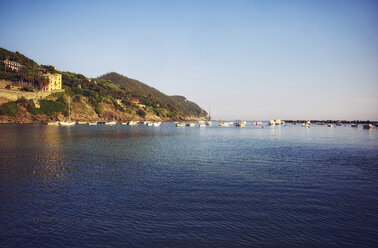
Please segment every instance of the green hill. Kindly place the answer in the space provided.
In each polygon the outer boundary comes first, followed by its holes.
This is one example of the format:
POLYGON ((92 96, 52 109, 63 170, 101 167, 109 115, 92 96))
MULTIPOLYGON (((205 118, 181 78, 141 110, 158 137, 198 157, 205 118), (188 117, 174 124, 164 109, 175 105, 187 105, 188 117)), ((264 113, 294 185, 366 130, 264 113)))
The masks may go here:
POLYGON ((12 102, 0 97, 0 122, 24 121, 29 122, 40 122, 55 119, 61 120, 67 118, 69 98, 71 103, 71 118, 79 121, 112 120, 124 121, 131 120, 161 120, 165 121, 174 120, 194 120, 206 118, 207 113, 196 104, 181 96, 168 96, 154 88, 137 80, 126 77, 114 72, 108 73, 93 80, 77 73, 58 71, 52 66, 39 65, 34 61, 19 53, 0 48, 0 56, 1 62, 6 59, 22 64, 21 70, 13 71, 4 67, 4 63, 0 63, 0 78, 13 85, 19 85, 20 90, 37 92, 45 82, 45 78, 41 74, 41 70, 62 74, 62 83, 64 92, 54 93, 43 100, 35 99, 22 99, 12 102))
POLYGON ((188 100, 182 96, 169 96, 137 80, 131 79, 127 77, 114 72, 112 72, 101 76, 99 79, 109 80, 118 85, 122 88, 132 93, 137 96, 141 96, 149 102, 144 102, 148 105, 156 106, 160 106, 160 108, 165 108, 175 112, 179 112, 184 116, 190 116, 203 117, 208 114, 196 104, 188 100))

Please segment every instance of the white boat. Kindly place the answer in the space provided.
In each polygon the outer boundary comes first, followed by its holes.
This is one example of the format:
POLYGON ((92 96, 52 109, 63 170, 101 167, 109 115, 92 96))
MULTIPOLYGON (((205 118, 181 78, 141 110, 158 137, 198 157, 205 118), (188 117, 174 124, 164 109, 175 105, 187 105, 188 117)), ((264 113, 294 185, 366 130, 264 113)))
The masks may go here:
POLYGON ((185 127, 185 123, 176 123, 176 127, 185 127))
POLYGON ((278 125, 279 125, 283 124, 281 120, 280 119, 276 119, 278 120, 275 120, 275 124, 278 125))
POLYGON ((59 123, 61 126, 71 126, 76 125, 76 123, 72 121, 63 121, 59 123))
POLYGON ((54 126, 58 126, 59 124, 59 122, 57 121, 55 122, 48 122, 47 125, 54 126))
POLYGON ((158 127, 161 125, 161 122, 155 122, 154 121, 153 126, 158 127))
POLYGON ((138 121, 129 121, 127 124, 131 126, 137 125, 138 123, 138 121))
POLYGON ((105 122, 105 125, 115 125, 118 123, 115 121, 111 121, 109 122, 105 122))
POLYGON ((328 127, 334 127, 334 125, 332 124, 328 124, 328 127))
POLYGON ((218 122, 218 126, 223 126, 228 127, 230 125, 229 122, 225 122, 222 121, 218 122))
POLYGON ((276 124, 274 120, 270 120, 269 123, 270 126, 275 126, 275 124, 276 124))
POLYGON ((121 125, 128 125, 128 123, 126 122, 122 122, 121 125))
POLYGON ((88 123, 89 122, 84 122, 81 121, 77 122, 77 124, 82 125, 87 125, 88 123))
POLYGON ((212 121, 207 121, 206 124, 207 126, 211 126, 212 125, 212 121))
POLYGON ((187 123, 186 126, 193 127, 195 127, 195 123, 187 123))
POLYGON ((243 121, 235 123, 235 126, 238 127, 245 127, 246 123, 245 121, 243 121))
POLYGON ((91 122, 89 123, 87 124, 89 125, 97 125, 97 122, 91 122))
POLYGON ((70 116, 70 98, 68 98, 69 102, 69 109, 68 107, 69 113, 69 120, 67 121, 63 121, 58 123, 62 126, 72 126, 76 124, 76 122, 71 121, 70 116))

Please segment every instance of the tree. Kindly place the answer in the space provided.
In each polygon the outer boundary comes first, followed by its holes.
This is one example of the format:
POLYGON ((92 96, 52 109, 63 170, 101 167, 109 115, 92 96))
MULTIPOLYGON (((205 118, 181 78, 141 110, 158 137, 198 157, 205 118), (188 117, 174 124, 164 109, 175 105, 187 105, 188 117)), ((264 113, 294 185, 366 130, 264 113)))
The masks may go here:
POLYGON ((45 87, 49 84, 49 80, 48 78, 41 75, 38 75, 37 81, 38 87, 39 85, 40 90, 44 90, 45 87))
POLYGON ((146 115, 146 112, 140 109, 139 110, 138 109, 136 113, 140 116, 143 117, 147 116, 146 115))

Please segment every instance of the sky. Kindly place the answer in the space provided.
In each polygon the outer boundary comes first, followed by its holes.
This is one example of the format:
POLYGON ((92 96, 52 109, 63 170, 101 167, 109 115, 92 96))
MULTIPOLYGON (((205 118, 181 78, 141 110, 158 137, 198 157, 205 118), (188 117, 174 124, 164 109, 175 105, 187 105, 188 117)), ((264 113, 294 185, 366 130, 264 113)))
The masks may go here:
POLYGON ((286 119, 347 119, 378 120, 378 1, 372 0, 285 0, 193 0, 77 1, 73 0, 57 1, 36 1, 0 0, 0 47, 22 53, 40 64, 55 65, 59 70, 80 73, 88 77, 97 77, 108 72, 114 71, 147 84, 168 95, 182 95, 194 102, 210 113, 213 119, 245 119, 249 120, 286 119))

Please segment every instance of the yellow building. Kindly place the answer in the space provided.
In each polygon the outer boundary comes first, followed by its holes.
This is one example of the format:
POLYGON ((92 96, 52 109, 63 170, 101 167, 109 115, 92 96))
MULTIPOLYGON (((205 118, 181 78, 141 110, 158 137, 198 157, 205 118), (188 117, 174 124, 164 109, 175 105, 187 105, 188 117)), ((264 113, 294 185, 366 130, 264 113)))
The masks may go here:
POLYGON ((6 67, 10 68, 10 69, 18 71, 22 66, 20 63, 13 61, 11 61, 7 59, 3 61, 6 67))
POLYGON ((48 78, 49 82, 49 84, 44 87, 43 90, 46 91, 50 91, 61 90, 62 88, 62 75, 57 73, 53 74, 47 73, 48 74, 43 74, 43 76, 48 78))

